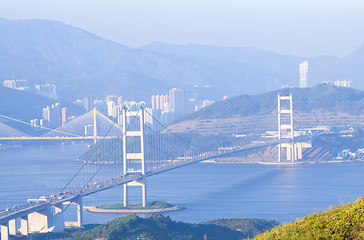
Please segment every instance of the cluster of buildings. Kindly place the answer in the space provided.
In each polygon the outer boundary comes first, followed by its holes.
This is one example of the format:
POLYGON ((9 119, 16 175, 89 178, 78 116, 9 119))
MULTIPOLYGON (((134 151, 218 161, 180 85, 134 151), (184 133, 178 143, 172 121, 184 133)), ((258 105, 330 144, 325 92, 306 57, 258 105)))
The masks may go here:
MULTIPOLYGON (((174 118, 186 113, 190 113, 191 112, 196 111, 213 103, 215 101, 204 99, 206 100, 198 100, 197 96, 190 96, 195 94, 187 93, 182 89, 178 88, 174 88, 169 90, 168 94, 163 95, 153 95, 151 99, 151 108, 154 110, 158 110, 163 120, 167 121, 174 118)), ((198 88, 197 84, 194 88, 198 88)))
POLYGON ((67 121, 67 108, 63 107, 63 109, 60 105, 60 103, 55 103, 50 106, 46 106, 42 111, 42 118, 40 119, 34 119, 30 120, 31 125, 34 127, 38 127, 38 126, 50 128, 56 128, 60 126, 63 126, 67 121))
POLYGON ((351 81, 349 80, 338 80, 334 82, 334 85, 338 87, 342 87, 349 88, 351 87, 351 81))
POLYGON ((3 82, 3 86, 17 90, 34 92, 35 93, 51 98, 55 99, 59 99, 58 98, 56 90, 56 86, 53 84, 48 83, 44 84, 34 84, 32 87, 31 84, 26 80, 19 79, 17 80, 4 80, 3 82))
MULTIPOLYGON (((299 65, 300 67, 300 88, 304 88, 309 87, 308 67, 308 63, 306 60, 299 65)), ((341 87, 350 88, 351 86, 351 81, 349 80, 338 80, 334 82, 334 86, 341 87)))
POLYGON ((350 160, 364 160, 364 149, 358 149, 358 150, 354 152, 350 152, 350 150, 342 150, 342 151, 338 153, 337 159, 350 160))
POLYGON ((151 98, 151 109, 159 116, 160 120, 166 122, 170 120, 174 117, 177 117, 185 113, 185 94, 183 89, 176 88, 172 88, 174 89, 169 90, 169 94, 163 95, 153 95, 151 98))

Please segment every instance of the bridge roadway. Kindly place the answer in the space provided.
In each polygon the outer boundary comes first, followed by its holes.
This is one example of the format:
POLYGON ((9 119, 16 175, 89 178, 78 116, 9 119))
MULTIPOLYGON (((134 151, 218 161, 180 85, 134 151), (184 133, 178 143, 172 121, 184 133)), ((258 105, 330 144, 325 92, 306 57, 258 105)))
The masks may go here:
MULTIPOLYGON (((24 216, 30 213, 43 210, 50 204, 52 207, 72 200, 98 192, 133 181, 142 179, 143 175, 140 173, 133 173, 125 175, 113 179, 98 183, 89 185, 83 188, 49 197, 44 199, 44 202, 34 202, 24 204, 0 211, 0 224, 4 224, 10 220, 24 216)), ((167 163, 150 169, 145 173, 146 177, 154 175, 191 164, 211 159, 258 148, 275 145, 293 141, 290 139, 282 139, 261 143, 254 143, 242 146, 234 147, 224 150, 206 152, 193 157, 182 157, 177 160, 171 160, 167 163)), ((312 137, 310 136, 295 138, 295 142, 308 140, 312 137)))

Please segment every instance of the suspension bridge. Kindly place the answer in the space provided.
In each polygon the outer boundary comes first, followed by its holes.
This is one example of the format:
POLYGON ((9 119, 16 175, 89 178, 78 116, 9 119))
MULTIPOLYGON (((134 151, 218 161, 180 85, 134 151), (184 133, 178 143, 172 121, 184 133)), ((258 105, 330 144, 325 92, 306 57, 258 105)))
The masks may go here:
MULTIPOLYGON (((293 114, 292 103, 288 109, 280 109, 280 101, 285 100, 292 101, 292 97, 278 97, 278 114, 279 118, 278 129, 291 129, 291 134, 287 137, 282 137, 280 133, 278 138, 270 141, 253 143, 216 150, 207 150, 193 144, 189 141, 172 132, 162 124, 149 112, 142 107, 137 111, 130 111, 125 107, 122 112, 122 127, 107 119, 102 130, 96 129, 96 122, 103 122, 101 115, 95 110, 84 115, 80 120, 47 133, 39 138, 52 138, 56 139, 63 138, 95 139, 95 144, 80 158, 83 162, 81 167, 63 188, 52 196, 35 199, 30 199, 27 203, 11 208, 0 211, 1 240, 7 240, 12 235, 20 234, 25 235, 34 232, 62 231, 66 227, 75 226, 82 227, 82 198, 88 195, 121 185, 123 185, 124 196, 123 200, 124 207, 128 206, 128 189, 135 186, 141 187, 142 195, 142 205, 146 206, 147 198, 146 190, 147 177, 198 162, 263 147, 279 145, 287 148, 287 159, 294 161, 299 158, 299 152, 302 146, 297 143, 308 140, 313 136, 295 137, 293 131, 293 114), (77 205, 77 221, 68 222, 64 221, 64 213, 71 204, 77 205), (281 123, 284 114, 289 114, 289 123, 281 123), (84 130, 87 125, 91 125, 92 132, 84 130), (86 125, 81 126, 77 123, 86 121, 86 125), (98 138, 96 133, 104 135, 98 138), (92 136, 86 136, 85 131, 92 136), (67 133, 71 129, 71 133, 67 133)), ((30 139, 33 137, 25 136, 23 137, 30 139)))

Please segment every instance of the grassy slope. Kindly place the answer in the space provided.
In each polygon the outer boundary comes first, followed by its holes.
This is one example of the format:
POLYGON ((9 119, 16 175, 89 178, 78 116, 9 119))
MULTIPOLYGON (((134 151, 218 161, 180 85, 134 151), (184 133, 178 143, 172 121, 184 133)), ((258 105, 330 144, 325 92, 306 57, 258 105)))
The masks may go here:
POLYGON ((364 198, 359 198, 356 202, 338 206, 334 208, 330 208, 328 211, 320 213, 311 214, 294 222, 291 222, 282 226, 278 226, 269 232, 264 233, 253 239, 259 240, 264 239, 364 239, 364 198))

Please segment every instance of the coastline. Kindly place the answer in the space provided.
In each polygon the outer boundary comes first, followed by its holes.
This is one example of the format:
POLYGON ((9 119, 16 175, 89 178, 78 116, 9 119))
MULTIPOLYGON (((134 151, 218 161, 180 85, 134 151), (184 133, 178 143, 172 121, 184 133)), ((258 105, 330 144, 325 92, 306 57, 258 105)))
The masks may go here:
POLYGON ((184 207, 176 206, 166 208, 148 209, 102 209, 97 207, 99 206, 84 206, 83 208, 87 211, 97 213, 118 213, 122 214, 137 213, 158 213, 163 212, 176 211, 185 209, 184 207))
POLYGON ((223 164, 253 164, 272 165, 291 165, 310 164, 318 164, 337 163, 349 163, 360 162, 364 162, 364 160, 327 160, 309 161, 289 162, 279 162, 269 161, 265 162, 261 161, 234 161, 224 160, 226 161, 219 159, 221 160, 215 161, 217 160, 207 160, 200 162, 203 163, 223 164))

